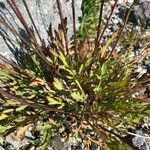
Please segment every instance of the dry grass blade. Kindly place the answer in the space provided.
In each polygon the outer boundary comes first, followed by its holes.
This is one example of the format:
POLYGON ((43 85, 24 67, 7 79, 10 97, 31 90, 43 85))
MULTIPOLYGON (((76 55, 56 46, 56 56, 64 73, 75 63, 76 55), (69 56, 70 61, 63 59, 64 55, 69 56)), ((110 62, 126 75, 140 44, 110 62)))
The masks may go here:
POLYGON ((42 58, 43 61, 50 66, 52 66, 47 60, 44 55, 41 51, 41 48, 40 50, 38 45, 38 47, 35 47, 31 44, 24 38, 14 29, 4 21, 5 20, 0 19, 0 24, 2 24, 7 28, 15 35, 19 37, 25 44, 32 48, 37 55, 41 58, 42 58))
POLYGON ((66 48, 66 49, 67 55, 69 50, 68 49, 68 44, 67 33, 64 20, 65 20, 65 18, 63 14, 61 1, 60 0, 56 0, 57 2, 57 6, 59 11, 60 21, 61 19, 61 24, 64 35, 65 42, 66 48))
POLYGON ((146 47, 142 52, 142 53, 137 56, 136 57, 133 61, 134 64, 136 64, 142 60, 145 56, 150 56, 150 48, 148 47, 146 47))
POLYGON ((102 0, 100 3, 101 6, 100 7, 99 20, 97 31, 97 36, 95 42, 95 46, 93 54, 94 57, 95 53, 95 52, 98 46, 99 42, 98 43, 100 33, 101 25, 102 20, 103 10, 105 0, 102 0))
MULTIPOLYGON (((2 62, 4 62, 9 65, 13 67, 18 69, 22 75, 24 75, 30 78, 34 77, 32 76, 34 75, 30 74, 27 72, 17 64, 16 63, 9 60, 4 56, 0 54, 0 60, 2 60, 2 62)), ((0 63, 0 68, 4 68, 4 71, 5 69, 4 65, 5 67, 5 64, 3 63, 0 63)))
POLYGON ((28 6, 26 2, 26 0, 23 0, 23 2, 28 14, 33 25, 38 36, 40 40, 40 41, 42 45, 42 39, 35 24, 34 20, 29 10, 28 6))
POLYGON ((76 59, 77 61, 77 41, 76 28, 76 22, 75 9, 75 2, 76 1, 72 0, 72 8, 73 22, 73 26, 74 40, 74 45, 75 49, 74 47, 75 51, 76 59))
POLYGON ((113 51, 114 53, 116 46, 117 48, 117 44, 118 44, 123 32, 124 28, 125 28, 129 18, 129 16, 133 7, 134 3, 130 6, 130 7, 126 17, 125 20, 123 27, 120 29, 120 33, 117 35, 119 35, 118 38, 115 43, 110 54, 109 55, 110 58, 111 54, 113 54, 113 51))
MULTIPOLYGON (((37 41, 35 36, 34 35, 32 31, 31 33, 30 27, 29 29, 28 25, 25 20, 20 11, 17 5, 15 4, 17 3, 13 0, 12 1, 8 0, 7 1, 7 2, 14 12, 19 20, 20 20, 21 23, 24 27, 26 31, 33 41, 33 43, 37 48, 37 49, 41 55, 43 55, 42 52, 42 50, 37 41)), ((32 19, 31 14, 30 16, 31 18, 29 19, 32 19)), ((32 23, 34 23, 33 21, 32 23)))
POLYGON ((104 28, 101 34, 100 33, 100 37, 98 39, 98 44, 100 42, 105 32, 110 21, 115 9, 118 2, 118 0, 115 0, 115 2, 113 6, 112 5, 112 9, 110 13, 104 28))
POLYGON ((26 22, 19 9, 17 6, 15 1, 13 0, 9 1, 11 0, 7 0, 7 2, 14 12, 24 27, 28 34, 32 37, 32 34, 26 22))

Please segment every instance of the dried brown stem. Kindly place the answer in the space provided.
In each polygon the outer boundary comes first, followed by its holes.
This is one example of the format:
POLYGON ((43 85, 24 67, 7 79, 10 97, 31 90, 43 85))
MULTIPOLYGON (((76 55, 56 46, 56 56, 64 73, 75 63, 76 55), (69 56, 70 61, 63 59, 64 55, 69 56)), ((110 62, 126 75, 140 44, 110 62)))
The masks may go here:
POLYGON ((31 44, 24 38, 14 29, 4 21, 5 20, 0 19, 0 24, 2 24, 7 28, 15 35, 19 37, 25 44, 32 48, 37 55, 41 58, 42 58, 43 61, 47 64, 51 66, 52 66, 47 60, 44 56, 44 55, 39 52, 41 50, 37 49, 40 47, 37 48, 36 46, 36 48, 31 44))
POLYGON ((106 23, 104 28, 99 38, 98 39, 98 44, 100 42, 105 32, 105 30, 106 30, 110 20, 111 20, 111 18, 116 7, 118 2, 118 0, 115 0, 115 2, 113 6, 112 5, 112 9, 106 23))
POLYGON ((21 13, 17 6, 15 1, 13 0, 9 1, 11 0, 6 0, 9 5, 16 15, 22 24, 29 35, 32 36, 32 34, 28 26, 21 13))
POLYGON ((20 21, 24 27, 26 31, 30 36, 32 39, 34 43, 35 46, 36 44, 37 49, 41 55, 43 55, 42 50, 37 41, 33 34, 28 26, 28 25, 25 20, 20 11, 17 5, 16 6, 16 2, 13 0, 9 1, 11 0, 7 0, 7 2, 10 6, 20 21))
POLYGON ((23 0, 24 5, 26 9, 31 21, 37 34, 39 38, 41 43, 42 43, 42 39, 39 33, 34 21, 31 14, 27 4, 26 1, 27 0, 23 0))
POLYGON ((75 11, 75 4, 74 0, 72 0, 72 9, 73 21, 73 25, 74 39, 74 44, 75 50, 76 60, 77 58, 77 42, 76 29, 76 24, 75 11))
POLYGON ((58 9, 61 22, 62 29, 64 34, 65 43, 66 49, 67 55, 69 50, 68 49, 68 44, 67 33, 64 21, 65 17, 64 17, 62 9, 62 5, 60 1, 61 0, 56 0, 58 9))
POLYGON ((97 50, 98 45, 99 41, 98 43, 99 38, 101 25, 103 12, 103 8, 105 0, 102 0, 100 4, 101 4, 100 8, 99 17, 99 21, 97 31, 97 36, 95 42, 95 46, 93 54, 94 57, 95 54, 96 49, 97 50))
POLYGON ((117 44, 118 44, 121 37, 124 29, 128 21, 130 13, 131 13, 131 9, 132 9, 134 2, 130 7, 129 12, 128 12, 126 17, 125 20, 124 24, 119 33, 118 39, 117 40, 114 46, 113 47, 111 52, 108 57, 110 57, 113 53, 114 51, 117 46, 117 44))

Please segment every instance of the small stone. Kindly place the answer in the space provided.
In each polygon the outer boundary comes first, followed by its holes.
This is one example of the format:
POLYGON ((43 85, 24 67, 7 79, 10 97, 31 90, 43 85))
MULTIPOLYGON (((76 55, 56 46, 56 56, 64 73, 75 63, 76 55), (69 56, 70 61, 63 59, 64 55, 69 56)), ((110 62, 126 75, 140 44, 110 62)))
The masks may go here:
POLYGON ((112 51, 112 47, 110 45, 108 48, 109 53, 110 52, 112 51))
POLYGON ((91 134, 89 135, 94 136, 95 134, 95 132, 93 131, 89 133, 91 134))
POLYGON ((18 137, 18 139, 14 139, 13 136, 14 133, 12 133, 6 136, 6 142, 12 145, 15 149, 15 150, 19 150, 21 147, 24 147, 29 144, 26 138, 25 138, 22 140, 21 141, 18 137))
POLYGON ((61 150, 65 150, 65 148, 60 136, 55 136, 52 140, 52 148, 54 149, 61 150))
POLYGON ((130 95, 133 97, 131 98, 136 98, 136 95, 134 94, 130 95))
POLYGON ((36 149, 35 146, 33 146, 29 149, 31 150, 35 150, 36 149))
POLYGON ((65 127, 64 126, 59 129, 59 133, 61 133, 65 131, 65 127))
POLYGON ((48 150, 53 150, 53 148, 52 147, 48 147, 48 150))
POLYGON ((3 145, 4 139, 1 135, 0 138, 0 144, 3 145))
POLYGON ((110 3, 111 6, 113 6, 115 1, 111 0, 110 3))
POLYGON ((35 138, 30 131, 27 130, 25 134, 25 136, 30 138, 35 139, 35 138))
POLYGON ((113 19, 113 21, 112 19, 113 23, 118 24, 119 23, 118 19, 113 19))
POLYGON ((145 74, 146 72, 147 74, 147 70, 143 65, 139 65, 136 71, 141 75, 145 74))
POLYGON ((134 146, 140 148, 144 143, 144 138, 137 135, 141 135, 142 137, 143 133, 142 130, 137 130, 136 132, 137 136, 135 136, 132 140, 134 146))

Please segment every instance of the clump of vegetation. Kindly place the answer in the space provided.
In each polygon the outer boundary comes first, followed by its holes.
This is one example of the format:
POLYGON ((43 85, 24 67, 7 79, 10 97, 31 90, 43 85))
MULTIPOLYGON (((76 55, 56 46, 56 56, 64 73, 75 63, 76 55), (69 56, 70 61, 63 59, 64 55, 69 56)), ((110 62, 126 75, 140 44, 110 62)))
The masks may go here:
MULTIPOLYGON (((82 11, 81 23, 79 31, 79 35, 78 35, 81 39, 82 37, 85 38, 95 38, 96 36, 96 31, 98 31, 94 29, 97 29, 98 25, 98 19, 99 17, 98 12, 99 14, 100 1, 98 0, 83 0, 82 3, 81 9, 82 11)), ((103 0, 102 4, 104 2, 103 0)))
MULTIPOLYGON (((74 0, 72 0, 73 27, 74 31, 72 40, 67 38, 67 20, 63 17, 63 13, 60 0, 56 0, 61 22, 58 26, 58 30, 53 30, 51 24, 48 30, 49 40, 49 46, 45 45, 40 34, 39 34, 31 15, 27 3, 23 0, 25 6, 33 25, 33 29, 31 30, 22 15, 14 0, 11 1, 7 0, 8 3, 13 10, 24 27, 28 38, 24 38, 19 32, 11 27, 4 19, 0 19, 0 23, 7 28, 17 37, 20 44, 19 53, 15 61, 10 60, 0 54, 0 98, 2 107, 0 119, 1 123, 0 128, 0 133, 4 136, 16 131, 15 136, 17 138, 23 139, 28 128, 32 126, 32 132, 40 131, 40 138, 34 143, 38 149, 47 149, 53 136, 59 134, 59 129, 63 126, 67 127, 63 134, 67 142, 73 136, 81 139, 84 144, 83 149, 90 149, 91 142, 104 149, 128 149, 133 146, 125 138, 126 132, 125 127, 134 127, 142 122, 142 119, 150 114, 150 109, 149 99, 145 97, 132 97, 132 95, 140 88, 148 84, 149 80, 146 74, 137 80, 135 70, 140 61, 149 53, 147 44, 145 44, 144 50, 134 57, 130 55, 135 51, 134 47, 140 38, 133 33, 125 29, 125 25, 115 32, 104 43, 100 44, 101 37, 103 36, 104 32, 107 27, 107 22, 101 29, 102 15, 103 11, 101 9, 99 16, 99 23, 96 30, 97 35, 94 41, 91 41, 90 37, 81 40, 77 37, 76 28, 75 17, 74 0), (117 48, 118 42, 122 47, 122 51, 118 52, 117 48), (134 34, 135 40, 129 41, 131 34, 134 34), (94 131, 94 136, 89 136, 88 131, 94 131), (114 46, 110 52, 109 46, 114 46)), ((103 3, 101 3, 100 8, 103 8, 103 3)), ((116 2, 112 8, 115 9, 116 2)))

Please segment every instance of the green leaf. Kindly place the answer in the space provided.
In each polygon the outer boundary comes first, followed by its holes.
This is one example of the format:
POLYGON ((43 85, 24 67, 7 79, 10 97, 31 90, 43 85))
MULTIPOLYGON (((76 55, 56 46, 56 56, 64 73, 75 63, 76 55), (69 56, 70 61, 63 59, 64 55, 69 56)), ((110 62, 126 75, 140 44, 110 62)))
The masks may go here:
POLYGON ((67 77, 70 81, 71 80, 75 77, 71 76, 66 76, 66 79, 67 77))
POLYGON ((49 96, 47 96, 47 100, 49 101, 49 105, 60 105, 58 108, 60 109, 64 107, 64 103, 61 102, 57 99, 55 99, 49 96))
POLYGON ((24 110, 27 106, 28 105, 22 105, 24 106, 21 106, 15 110, 18 111, 16 112, 24 110))
POLYGON ((7 130, 13 127, 14 126, 1 126, 0 124, 0 134, 5 132, 7 130))
POLYGON ((56 78, 54 78, 54 80, 53 84, 55 88, 59 90, 63 90, 64 88, 63 84, 60 79, 56 78))
POLYGON ((50 105, 53 105, 62 104, 62 103, 55 99, 49 96, 47 96, 47 100, 48 100, 50 105))
POLYGON ((29 69, 25 69, 26 72, 32 75, 36 75, 36 71, 35 73, 34 70, 29 69))
POLYGON ((12 108, 8 109, 7 109, 2 112, 5 114, 10 113, 14 111, 14 109, 10 109, 12 108))
POLYGON ((10 116, 7 115, 2 113, 0 116, 0 121, 7 118, 8 117, 10 116))
POLYGON ((7 74, 7 73, 2 71, 1 69, 0 72, 0 76, 6 76, 7 74))
POLYGON ((59 69, 62 69, 68 72, 69 74, 70 72, 70 75, 74 76, 74 72, 68 67, 63 66, 65 65, 61 65, 60 64, 59 69))
POLYGON ((83 69, 84 69, 84 65, 82 63, 79 69, 79 73, 80 75, 83 69))
POLYGON ((102 88, 99 86, 97 86, 92 90, 96 93, 101 93, 102 92, 102 88))
POLYGON ((84 97, 80 94, 81 93, 77 91, 72 93, 71 94, 71 95, 74 100, 83 102, 84 101, 84 97))
POLYGON ((105 76, 107 72, 107 68, 108 68, 107 62, 103 64, 101 68, 101 76, 105 76))
POLYGON ((68 65, 67 59, 62 52, 59 52, 60 56, 59 54, 59 57, 63 63, 66 67, 70 67, 68 65))
POLYGON ((0 71, 0 77, 4 77, 13 78, 10 76, 5 72, 1 70, 0 71))
POLYGON ((7 106, 14 106, 12 107, 17 106, 21 104, 19 102, 12 99, 5 100, 5 103, 2 105, 7 106))
POLYGON ((139 124, 139 123, 141 119, 141 118, 140 118, 137 117, 133 118, 132 122, 134 123, 139 124))

